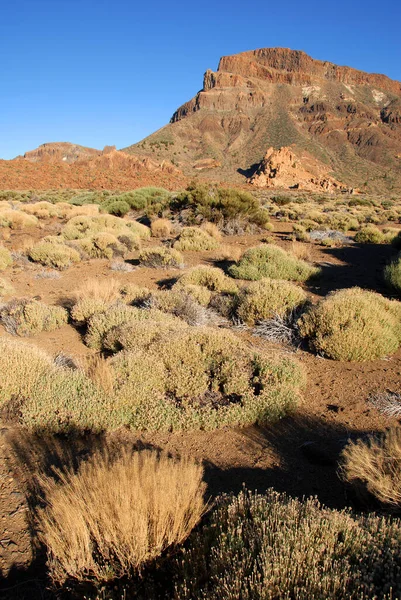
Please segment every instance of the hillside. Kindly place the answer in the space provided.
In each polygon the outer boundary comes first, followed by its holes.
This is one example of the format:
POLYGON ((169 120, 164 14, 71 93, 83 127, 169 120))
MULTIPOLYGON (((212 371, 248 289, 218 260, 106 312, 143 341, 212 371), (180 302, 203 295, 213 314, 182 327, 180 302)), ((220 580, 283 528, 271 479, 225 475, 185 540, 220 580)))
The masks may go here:
POLYGON ((390 79, 384 75, 372 74, 313 59, 303 52, 279 48, 266 48, 224 57, 220 60, 217 72, 206 71, 202 89, 194 98, 177 109, 169 124, 124 151, 157 158, 173 160, 189 177, 200 172, 204 177, 242 182, 254 172, 270 147, 277 149, 291 146, 291 151, 302 161, 303 152, 308 152, 337 180, 346 185, 377 192, 401 189, 401 83, 390 79))

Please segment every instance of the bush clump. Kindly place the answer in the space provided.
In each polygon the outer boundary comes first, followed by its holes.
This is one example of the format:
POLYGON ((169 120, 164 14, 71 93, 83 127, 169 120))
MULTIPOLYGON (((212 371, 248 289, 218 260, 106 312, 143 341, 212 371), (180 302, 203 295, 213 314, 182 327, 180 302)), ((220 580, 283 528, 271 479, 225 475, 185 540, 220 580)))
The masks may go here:
POLYGON ((180 233, 178 240, 174 244, 174 248, 181 251, 204 251, 213 250, 219 247, 220 243, 205 231, 196 227, 184 227, 180 233))
POLYGON ((237 303, 237 315, 241 320, 249 325, 253 325, 261 321, 272 318, 276 315, 283 317, 287 314, 301 305, 305 304, 307 297, 303 289, 293 283, 283 280, 277 280, 265 278, 250 284, 239 293, 237 303))
POLYGON ((356 234, 354 238, 355 242, 363 244, 382 244, 386 242, 386 237, 380 229, 374 225, 368 225, 360 229, 356 234))
POLYGON ((399 294, 401 293, 401 255, 398 257, 385 267, 384 272, 384 278, 386 283, 389 287, 393 289, 399 294))
POLYGON ((162 554, 168 547, 182 543, 186 539, 205 511, 204 495, 206 487, 202 480, 203 468, 188 459, 175 459, 149 451, 133 452, 126 450, 114 458, 110 452, 99 453, 82 463, 77 472, 57 470, 57 479, 50 477, 42 477, 41 482, 47 505, 39 511, 40 538, 47 548, 51 579, 58 584, 63 584, 68 577, 77 580, 94 579, 100 582, 137 573, 148 563, 162 554))
POLYGON ((68 268, 72 263, 80 262, 80 255, 77 250, 66 245, 60 239, 60 242, 50 241, 44 239, 28 250, 28 256, 32 261, 37 262, 43 265, 62 270, 68 268))
POLYGON ((303 282, 315 276, 320 272, 319 268, 311 266, 306 262, 295 257, 278 246, 270 245, 262 245, 246 250, 236 265, 232 265, 229 269, 230 275, 236 279, 257 280, 267 277, 273 279, 289 280, 303 282))
POLYGON ((311 349, 327 357, 335 360, 354 361, 365 361, 384 357, 395 352, 401 344, 401 306, 399 302, 389 300, 377 293, 363 290, 356 287, 331 293, 324 299, 305 313, 298 322, 300 335, 308 339, 311 349))
POLYGON ((176 289, 190 285, 194 285, 204 287, 213 292, 231 293, 235 294, 238 290, 236 283, 230 278, 225 275, 224 271, 216 267, 204 266, 203 265, 192 268, 182 275, 174 286, 176 289))
POLYGON ((345 480, 357 486, 365 485, 367 489, 375 498, 388 507, 399 510, 401 506, 401 429, 393 428, 380 436, 370 436, 365 439, 360 439, 347 445, 342 455, 343 460, 342 471, 345 480))
POLYGON ((0 246, 0 271, 2 271, 12 264, 13 261, 12 256, 9 250, 3 246, 0 246))
POLYGON ((7 331, 15 335, 24 336, 34 335, 42 331, 54 331, 68 322, 68 314, 65 309, 59 306, 49 306, 36 300, 22 299, 17 299, 11 301, 2 307, 0 311, 1 322, 7 331))
POLYGON ((178 195, 171 204, 172 210, 182 211, 183 210, 189 211, 192 215, 192 219, 194 222, 197 216, 201 216, 207 221, 218 224, 222 227, 229 225, 230 221, 234 221, 240 219, 257 226, 264 228, 269 225, 269 216, 267 210, 263 209, 257 199, 249 193, 229 188, 225 188, 211 184, 204 184, 192 183, 187 187, 185 191, 178 195))
POLYGON ((142 250, 139 257, 140 264, 146 267, 159 268, 179 268, 183 263, 183 256, 177 249, 160 246, 162 247, 153 247, 142 250))
POLYGON ((400 576, 401 560, 398 550, 401 542, 401 522, 374 516, 355 516, 349 511, 336 511, 321 506, 315 498, 301 501, 270 490, 264 495, 243 491, 237 496, 222 496, 204 524, 193 532, 175 564, 176 580, 174 597, 183 600, 279 600, 328 600, 357 600, 378 598, 390 600, 401 596, 400 576))
POLYGON ((158 238, 166 238, 170 236, 172 232, 172 224, 170 220, 164 218, 154 219, 151 224, 151 228, 152 236, 158 238))

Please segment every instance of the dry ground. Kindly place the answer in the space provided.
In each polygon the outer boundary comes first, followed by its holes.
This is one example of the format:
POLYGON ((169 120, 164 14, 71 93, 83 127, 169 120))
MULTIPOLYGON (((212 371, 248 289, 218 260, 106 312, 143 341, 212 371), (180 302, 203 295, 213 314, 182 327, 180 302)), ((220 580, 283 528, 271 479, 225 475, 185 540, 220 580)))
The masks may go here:
MULTIPOLYGON (((401 370, 401 351, 387 359, 361 363, 343 363, 320 358, 301 348, 293 351, 306 368, 308 380, 303 403, 297 414, 265 429, 254 427, 238 430, 228 428, 213 432, 158 434, 139 434, 125 430, 104 436, 88 436, 79 440, 59 439, 58 444, 64 450, 68 447, 77 461, 105 442, 135 444, 139 447, 156 447, 175 454, 189 454, 204 462, 211 497, 220 492, 238 491, 242 485, 262 491, 271 486, 294 495, 317 495, 323 503, 335 507, 350 505, 360 509, 356 498, 352 497, 337 475, 338 456, 347 439, 369 432, 382 430, 391 424, 391 420, 383 416, 366 401, 373 392, 399 389, 401 370)), ((36 562, 29 568, 34 555, 34 544, 28 508, 32 498, 32 475, 39 466, 50 465, 54 457, 54 441, 36 439, 7 422, 0 427, 0 570, 4 578, 0 588, 10 597, 42 597, 43 554, 37 554, 36 562)), ((44 302, 54 304, 62 301, 87 277, 112 277, 153 288, 170 283, 180 274, 180 270, 158 270, 136 266, 137 253, 128 258, 136 268, 130 273, 112 272, 107 260, 93 260, 80 263, 61 273, 60 279, 37 278, 43 268, 32 264, 15 265, 2 274, 15 288, 17 297, 40 297, 44 302)), ((316 287, 307 288, 316 298, 332 290, 356 285, 384 292, 381 274, 384 265, 393 251, 387 246, 352 245, 341 248, 329 249, 312 244, 310 248, 312 261, 322 264, 323 274, 316 287)), ((31 341, 53 354, 60 352, 80 357, 92 352, 83 344, 80 333, 69 324, 56 331, 35 336, 31 341)), ((198 253, 184 253, 186 265, 191 266, 199 263, 223 265, 219 261, 219 251, 198 253)), ((225 238, 224 244, 242 250, 259 242, 264 235, 225 238)), ((291 242, 285 239, 292 227, 285 223, 275 223, 274 237, 280 245, 288 248, 291 242)), ((26 234, 13 233, 5 245, 14 248, 22 247, 26 242, 26 234)), ((254 344, 267 344, 258 338, 252 338, 254 344)), ((8 335, 1 327, 0 335, 8 335)))

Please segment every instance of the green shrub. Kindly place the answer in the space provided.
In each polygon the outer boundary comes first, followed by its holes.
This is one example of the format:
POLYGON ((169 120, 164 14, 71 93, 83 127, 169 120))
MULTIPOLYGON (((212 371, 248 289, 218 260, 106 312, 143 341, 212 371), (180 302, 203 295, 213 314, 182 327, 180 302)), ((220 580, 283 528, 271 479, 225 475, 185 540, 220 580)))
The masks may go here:
POLYGON ((235 293, 238 291, 238 287, 234 281, 225 275, 225 273, 219 268, 201 265, 191 269, 182 275, 174 286, 175 290, 190 285, 203 286, 212 292, 235 293))
POLYGON ((220 243, 206 232, 196 227, 184 227, 180 233, 179 238, 174 244, 174 248, 181 251, 204 251, 213 250, 219 247, 220 243))
POLYGON ((306 302, 307 296, 303 289, 296 285, 287 281, 281 280, 277 280, 265 278, 250 284, 239 293, 237 304, 237 316, 248 325, 252 325, 260 321, 271 318, 275 315, 285 316, 289 312, 293 310, 306 302))
POLYGON ((13 260, 10 251, 6 248, 4 246, 0 246, 0 271, 2 271, 12 264, 13 260))
POLYGON ((158 214, 168 207, 171 197, 171 192, 163 188, 153 187, 143 187, 132 191, 126 192, 115 197, 115 199, 127 203, 131 210, 143 212, 146 214, 151 215, 158 214))
POLYGON ((52 331, 67 323, 68 318, 68 314, 66 310, 59 306, 48 306, 36 300, 20 299, 16 299, 3 306, 0 311, 0 318, 6 330, 10 333, 21 336, 25 336, 34 335, 42 331, 52 331))
POLYGON ((336 511, 321 506, 316 499, 297 500, 270 490, 264 495, 243 491, 237 496, 222 496, 204 524, 193 532, 175 563, 176 581, 174 597, 183 600, 294 600, 367 600, 377 598, 384 600, 401 597, 400 571, 401 563, 399 549, 401 542, 401 525, 398 519, 391 520, 376 516, 355 516, 349 511, 336 511))
POLYGON ((401 304, 396 301, 391 301, 376 293, 356 288, 352 288, 331 293, 303 315, 298 323, 301 336, 308 338, 311 349, 335 360, 356 361, 372 360, 386 356, 395 352, 401 344, 401 304))
POLYGON ((303 282, 317 275, 320 271, 318 267, 313 267, 306 262, 298 259, 278 246, 270 245, 263 245, 247 249, 237 264, 230 267, 229 272, 231 276, 238 279, 253 280, 258 280, 266 277, 276 279, 289 280, 303 282))
POLYGON ((140 264, 146 267, 159 268, 175 268, 180 267, 183 263, 183 257, 179 251, 173 248, 161 247, 153 247, 142 250, 139 256, 140 264))
POLYGON ((399 256, 384 268, 384 278, 386 283, 389 287, 394 289, 399 295, 401 292, 401 256, 399 256))
POLYGON ((77 250, 62 243, 42 240, 27 251, 30 259, 43 265, 59 269, 67 269, 72 263, 80 262, 80 255, 77 250))
POLYGON ((130 205, 126 202, 124 200, 118 199, 112 197, 104 201, 101 205, 101 210, 110 214, 114 215, 118 217, 122 217, 128 213, 130 209, 130 205))
POLYGON ((386 238, 382 231, 377 227, 373 225, 368 225, 357 232, 354 238, 355 242, 363 244, 382 244, 386 242, 386 238))
POLYGON ((88 216, 84 215, 74 217, 69 220, 62 231, 62 236, 67 240, 74 240, 88 238, 100 233, 106 233, 118 236, 123 235, 129 232, 137 234, 139 238, 146 238, 150 237, 150 229, 147 227, 135 221, 130 221, 111 215, 88 216))
POLYGON ((223 225, 232 220, 240 218, 245 218, 248 222, 264 228, 269 223, 269 216, 267 211, 261 207, 257 199, 247 192, 242 191, 229 188, 224 188, 211 184, 203 184, 191 183, 186 190, 177 196, 171 204, 172 210, 191 210, 194 219, 198 214, 209 222, 216 223, 223 225))

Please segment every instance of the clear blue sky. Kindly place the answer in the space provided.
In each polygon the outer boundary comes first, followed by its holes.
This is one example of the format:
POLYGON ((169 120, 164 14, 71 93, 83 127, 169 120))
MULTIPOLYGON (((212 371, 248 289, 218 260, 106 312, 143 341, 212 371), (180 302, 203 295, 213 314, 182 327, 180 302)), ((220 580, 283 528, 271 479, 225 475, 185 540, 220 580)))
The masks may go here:
POLYGON ((280 46, 305 51, 313 57, 373 72, 381 72, 401 81, 401 0, 389 0, 384 3, 368 0, 307 3, 296 0, 255 1, 248 4, 235 0, 205 0, 190 2, 111 0, 5 0, 0 5, 0 158, 11 158, 44 142, 69 141, 98 148, 114 143, 120 148, 140 140, 168 122, 175 109, 193 96, 202 87, 202 75, 207 68, 216 69, 220 56, 257 48, 280 46))

